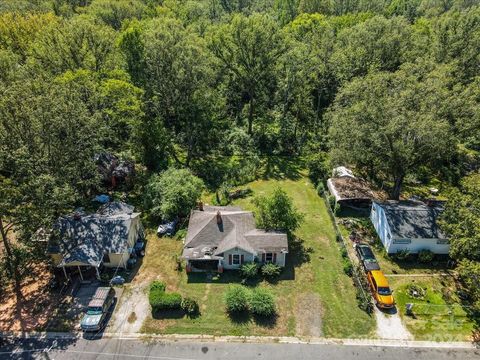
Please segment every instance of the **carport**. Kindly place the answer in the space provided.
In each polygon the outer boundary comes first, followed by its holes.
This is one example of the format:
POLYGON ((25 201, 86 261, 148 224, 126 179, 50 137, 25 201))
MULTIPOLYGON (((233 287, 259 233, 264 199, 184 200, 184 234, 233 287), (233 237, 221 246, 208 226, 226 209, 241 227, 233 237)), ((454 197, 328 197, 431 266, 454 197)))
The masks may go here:
POLYGON ((63 270, 65 276, 68 278, 66 268, 74 268, 78 269, 79 274, 82 281, 84 281, 84 277, 82 271, 86 271, 91 268, 95 269, 96 278, 100 280, 99 268, 101 264, 101 260, 97 250, 83 244, 76 247, 64 257, 57 267, 61 267, 63 270))

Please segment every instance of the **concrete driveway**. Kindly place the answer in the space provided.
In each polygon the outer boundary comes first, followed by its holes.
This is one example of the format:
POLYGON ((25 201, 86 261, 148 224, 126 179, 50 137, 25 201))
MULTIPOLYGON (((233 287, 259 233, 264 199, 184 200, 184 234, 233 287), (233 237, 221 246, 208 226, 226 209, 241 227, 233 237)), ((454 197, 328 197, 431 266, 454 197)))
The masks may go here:
POLYGON ((144 283, 142 284, 130 284, 125 286, 122 297, 120 298, 115 311, 106 331, 110 332, 128 334, 139 333, 144 321, 150 312, 150 308, 147 291, 148 284, 144 283))

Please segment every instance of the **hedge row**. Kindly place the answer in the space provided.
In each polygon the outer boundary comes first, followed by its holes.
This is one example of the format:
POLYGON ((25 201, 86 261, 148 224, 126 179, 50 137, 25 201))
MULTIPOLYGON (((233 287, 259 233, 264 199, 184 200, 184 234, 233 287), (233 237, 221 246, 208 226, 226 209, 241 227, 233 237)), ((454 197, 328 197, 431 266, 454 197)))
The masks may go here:
POLYGON ((173 310, 181 308, 182 298, 180 294, 176 293, 166 293, 165 290, 166 287, 165 284, 159 281, 154 281, 150 287, 149 298, 149 302, 151 306, 153 312, 164 310, 173 310))

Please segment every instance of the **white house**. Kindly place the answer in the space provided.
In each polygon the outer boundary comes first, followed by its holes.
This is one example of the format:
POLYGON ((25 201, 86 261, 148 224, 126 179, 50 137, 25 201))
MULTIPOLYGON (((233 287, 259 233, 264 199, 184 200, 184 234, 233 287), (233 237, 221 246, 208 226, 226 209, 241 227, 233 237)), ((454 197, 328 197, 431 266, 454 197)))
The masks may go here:
POLYGON ((203 210, 193 210, 190 216, 188 229, 182 256, 187 262, 187 271, 221 271, 225 269, 239 269, 243 263, 251 262, 266 263, 273 263, 283 267, 285 263, 288 246, 287 236, 285 233, 256 229, 254 217, 252 212, 244 211, 236 207, 204 207, 203 210))
POLYGON ((417 253, 421 250, 429 250, 436 254, 449 254, 449 245, 448 240, 441 231, 437 223, 437 219, 443 210, 443 206, 441 202, 430 202, 428 205, 422 202, 410 201, 395 201, 377 202, 373 201, 370 218, 388 254, 394 254, 402 250, 407 250, 413 253, 417 253))
POLYGON ((65 269, 73 268, 78 269, 81 277, 83 272, 94 268, 97 275, 101 266, 117 268, 119 267, 126 268, 130 255, 137 240, 145 238, 139 212, 134 212, 134 207, 121 202, 111 202, 103 206, 95 213, 91 214, 79 213, 69 216, 60 217, 54 226, 54 234, 51 238, 47 253, 51 256, 54 266, 65 269))

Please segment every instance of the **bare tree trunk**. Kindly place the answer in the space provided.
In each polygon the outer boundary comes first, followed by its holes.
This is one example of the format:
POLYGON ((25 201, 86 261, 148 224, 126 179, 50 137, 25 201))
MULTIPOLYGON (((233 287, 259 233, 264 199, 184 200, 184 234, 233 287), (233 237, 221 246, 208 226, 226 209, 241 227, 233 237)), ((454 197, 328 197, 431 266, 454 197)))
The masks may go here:
POLYGON ((253 127, 254 109, 254 100, 253 96, 251 96, 249 104, 249 108, 248 125, 248 134, 251 135, 253 134, 253 127))
POLYGON ((399 200, 400 197, 402 184, 403 184, 404 176, 403 174, 396 176, 394 180, 394 185, 391 192, 391 198, 394 200, 399 200))
POLYGON ((13 261, 13 255, 10 243, 7 237, 8 231, 7 226, 0 215, 0 232, 5 249, 6 253, 6 262, 8 267, 10 271, 14 276, 15 286, 15 290, 17 297, 17 305, 20 298, 23 298, 23 294, 21 292, 21 283, 20 274, 17 267, 13 261))

